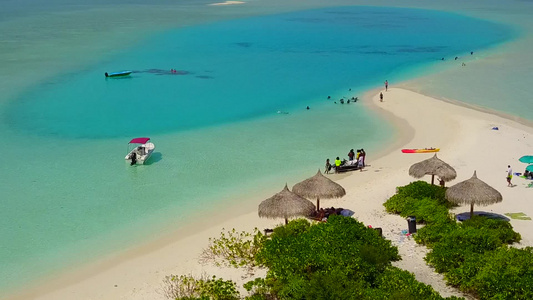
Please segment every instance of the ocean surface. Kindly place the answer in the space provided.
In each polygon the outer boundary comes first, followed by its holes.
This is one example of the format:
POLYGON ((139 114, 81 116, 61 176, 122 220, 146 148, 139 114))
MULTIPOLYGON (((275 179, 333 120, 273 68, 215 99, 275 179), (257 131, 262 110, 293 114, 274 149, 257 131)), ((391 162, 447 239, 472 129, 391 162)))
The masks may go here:
POLYGON ((465 56, 509 42, 520 34, 516 29, 502 24, 445 12, 390 7, 340 6, 279 13, 233 8, 233 13, 194 1, 168 1, 148 6, 139 1, 115 3, 107 1, 0 1, 0 57, 0 135, 3 139, 0 196, 0 290, 13 289, 22 284, 130 246, 221 208, 237 204, 246 195, 280 189, 312 175, 323 166, 326 158, 345 157, 350 149, 364 148, 370 157, 394 139, 394 129, 359 102, 340 105, 339 100, 358 96, 388 80, 391 84, 440 70, 456 56, 465 56), (146 165, 130 167, 124 160, 129 139, 142 136, 152 137, 157 151, 146 165), (104 78, 104 72, 133 70, 128 78, 104 78))

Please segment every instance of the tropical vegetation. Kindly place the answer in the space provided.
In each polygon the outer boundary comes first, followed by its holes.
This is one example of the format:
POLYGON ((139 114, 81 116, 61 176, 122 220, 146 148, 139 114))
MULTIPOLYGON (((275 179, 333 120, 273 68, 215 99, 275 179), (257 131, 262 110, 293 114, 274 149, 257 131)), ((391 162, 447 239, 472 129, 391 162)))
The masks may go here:
POLYGON ((414 216, 420 223, 425 224, 415 235, 415 240, 419 243, 427 246, 430 250, 425 259, 438 273, 443 273, 448 283, 480 299, 533 299, 533 248, 529 247, 519 249, 509 245, 521 241, 521 235, 514 231, 508 221, 477 216, 469 220, 460 223, 456 222, 448 210, 452 205, 445 200, 445 188, 431 185, 420 180, 403 187, 399 187, 396 194, 389 199, 384 205, 387 211, 405 216, 414 216))
POLYGON ((413 274, 392 266, 391 262, 400 259, 397 248, 393 246, 376 231, 352 218, 340 216, 331 216, 327 222, 311 223, 304 219, 294 220, 283 226, 277 227, 269 237, 256 230, 254 234, 238 233, 233 230, 221 234, 221 238, 211 240, 210 245, 202 255, 203 261, 212 260, 220 264, 222 259, 227 261, 226 265, 248 269, 257 267, 266 268, 267 272, 265 278, 256 278, 243 285, 249 295, 242 297, 234 292, 235 283, 214 278, 210 279, 195 279, 191 276, 168 276, 166 282, 167 297, 174 299, 265 299, 444 299, 429 286, 416 281, 413 274))

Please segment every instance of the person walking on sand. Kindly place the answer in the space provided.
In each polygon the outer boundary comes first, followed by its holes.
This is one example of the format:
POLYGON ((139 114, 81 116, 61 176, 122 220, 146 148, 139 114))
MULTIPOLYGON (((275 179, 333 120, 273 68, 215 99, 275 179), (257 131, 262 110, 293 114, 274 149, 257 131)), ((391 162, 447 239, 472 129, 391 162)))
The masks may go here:
POLYGON ((381 91, 380 94, 380 102, 383 102, 383 95, 381 91))
POLYGON ((511 182, 512 176, 512 169, 509 164, 508 166, 507 175, 507 179, 508 187, 511 186, 511 187, 513 186, 511 182))
POLYGON ((385 84, 385 88, 387 92, 388 89, 388 82, 386 79, 385 84))

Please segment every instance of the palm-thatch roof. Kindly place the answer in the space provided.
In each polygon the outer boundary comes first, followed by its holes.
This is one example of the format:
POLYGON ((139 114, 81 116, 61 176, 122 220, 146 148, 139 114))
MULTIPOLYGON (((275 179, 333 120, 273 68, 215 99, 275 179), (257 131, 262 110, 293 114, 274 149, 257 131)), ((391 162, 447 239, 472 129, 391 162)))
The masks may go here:
POLYGON ((500 192, 490 186, 481 180, 477 178, 476 172, 475 170, 473 176, 467 180, 448 188, 445 195, 448 200, 454 203, 461 204, 470 204, 471 206, 470 217, 473 217, 473 210, 474 204, 485 206, 496 203, 501 202, 503 198, 500 192))
POLYGON ((316 206, 319 210, 320 198, 326 199, 337 198, 343 197, 346 193, 345 189, 340 185, 326 177, 318 170, 317 174, 312 177, 294 185, 293 192, 303 197, 314 199, 317 198, 317 204, 316 206))
POLYGON ((421 178, 427 175, 432 175, 432 179, 431 183, 433 184, 435 175, 445 182, 451 181, 456 178, 457 174, 454 168, 438 158, 436 154, 433 157, 420 162, 413 164, 410 168, 408 174, 416 178, 421 178))
POLYGON ((286 184, 283 190, 271 197, 261 202, 258 209, 258 213, 260 217, 273 218, 284 218, 286 225, 288 222, 288 218, 298 216, 310 216, 315 210, 314 204, 310 201, 290 191, 286 184))

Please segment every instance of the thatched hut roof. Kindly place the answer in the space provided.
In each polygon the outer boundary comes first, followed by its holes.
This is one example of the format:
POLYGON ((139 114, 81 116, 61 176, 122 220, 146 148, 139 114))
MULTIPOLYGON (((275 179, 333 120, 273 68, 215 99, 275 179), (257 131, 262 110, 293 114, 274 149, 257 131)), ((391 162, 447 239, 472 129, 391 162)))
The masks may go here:
POLYGON ((436 154, 430 158, 412 165, 409 170, 409 175, 410 175, 416 178, 421 178, 426 175, 438 176, 442 180, 446 182, 450 181, 456 178, 457 174, 454 168, 438 158, 436 154))
POLYGON ((292 190, 295 193, 303 197, 310 198, 319 198, 323 199, 338 198, 343 197, 346 193, 345 189, 340 185, 326 177, 318 170, 317 174, 299 183, 295 184, 292 190))
POLYGON ((475 170, 473 176, 469 179, 448 188, 446 192, 446 198, 453 203, 462 204, 475 204, 484 206, 500 202, 503 200, 502 194, 478 178, 475 170))
POLYGON ((258 209, 258 213, 260 217, 273 218, 283 218, 287 221, 288 218, 298 216, 308 216, 315 211, 315 205, 310 201, 290 191, 286 184, 283 190, 271 197, 261 202, 258 209))
POLYGON ((320 207, 320 198, 330 199, 333 198, 339 198, 345 195, 346 193, 345 189, 340 185, 334 182, 328 178, 322 175, 319 169, 316 175, 301 182, 296 184, 293 188, 293 192, 303 197, 317 199, 317 203, 316 205, 317 211, 320 207))

